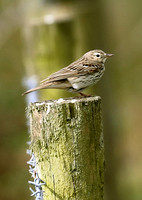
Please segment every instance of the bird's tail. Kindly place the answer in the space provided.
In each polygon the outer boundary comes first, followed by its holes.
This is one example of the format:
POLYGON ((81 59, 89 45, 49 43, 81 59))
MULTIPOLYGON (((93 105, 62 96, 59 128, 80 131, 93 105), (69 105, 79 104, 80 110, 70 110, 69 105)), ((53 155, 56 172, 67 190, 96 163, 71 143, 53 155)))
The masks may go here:
POLYGON ((33 88, 23 93, 22 96, 26 95, 27 94, 38 90, 47 88, 47 85, 46 87, 42 86, 37 86, 39 87, 33 88))
POLYGON ((29 90, 23 93, 22 96, 24 95, 32 92, 35 91, 42 89, 52 88, 61 89, 66 89, 72 87, 72 86, 68 80, 62 79, 64 80, 53 81, 55 82, 51 81, 53 82, 48 82, 45 84, 43 84, 35 88, 29 90))

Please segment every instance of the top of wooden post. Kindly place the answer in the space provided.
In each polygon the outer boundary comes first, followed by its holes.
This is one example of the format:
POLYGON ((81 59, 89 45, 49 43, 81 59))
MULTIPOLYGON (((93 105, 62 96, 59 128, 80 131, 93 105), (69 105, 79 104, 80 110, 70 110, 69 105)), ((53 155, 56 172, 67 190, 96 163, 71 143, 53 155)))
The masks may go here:
POLYGON ((94 101, 97 102, 102 99, 101 98, 100 96, 94 96, 90 97, 74 97, 66 98, 62 98, 55 100, 47 100, 40 102, 36 102, 32 103, 33 106, 33 104, 37 106, 41 106, 45 104, 49 104, 49 105, 53 104, 57 104, 70 103, 84 102, 88 102, 92 101, 90 102, 94 101))

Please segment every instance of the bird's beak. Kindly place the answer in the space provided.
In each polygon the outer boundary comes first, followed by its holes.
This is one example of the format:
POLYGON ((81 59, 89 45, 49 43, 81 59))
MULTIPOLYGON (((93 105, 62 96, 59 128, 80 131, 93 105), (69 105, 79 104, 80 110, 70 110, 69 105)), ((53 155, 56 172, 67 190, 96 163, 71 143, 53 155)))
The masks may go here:
POLYGON ((106 54, 106 57, 111 57, 115 54, 106 54))

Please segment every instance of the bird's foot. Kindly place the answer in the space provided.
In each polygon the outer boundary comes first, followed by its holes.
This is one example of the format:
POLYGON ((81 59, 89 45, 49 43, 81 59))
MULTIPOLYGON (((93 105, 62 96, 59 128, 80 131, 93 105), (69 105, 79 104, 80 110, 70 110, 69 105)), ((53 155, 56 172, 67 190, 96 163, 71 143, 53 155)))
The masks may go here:
POLYGON ((83 97, 92 97, 92 95, 88 95, 81 92, 78 93, 83 97))

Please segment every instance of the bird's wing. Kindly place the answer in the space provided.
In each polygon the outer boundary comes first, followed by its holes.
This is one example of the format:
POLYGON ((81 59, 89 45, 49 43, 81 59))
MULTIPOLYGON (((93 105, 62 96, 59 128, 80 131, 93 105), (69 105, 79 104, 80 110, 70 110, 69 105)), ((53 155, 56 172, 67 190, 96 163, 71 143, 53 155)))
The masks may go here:
POLYGON ((98 71, 98 70, 96 66, 98 66, 93 63, 92 65, 91 62, 84 57, 81 57, 81 58, 74 62, 68 66, 52 74, 47 78, 41 81, 40 84, 43 85, 53 81, 56 81, 66 79, 70 77, 75 77, 79 75, 85 75, 83 74, 93 73, 94 71, 98 71))

